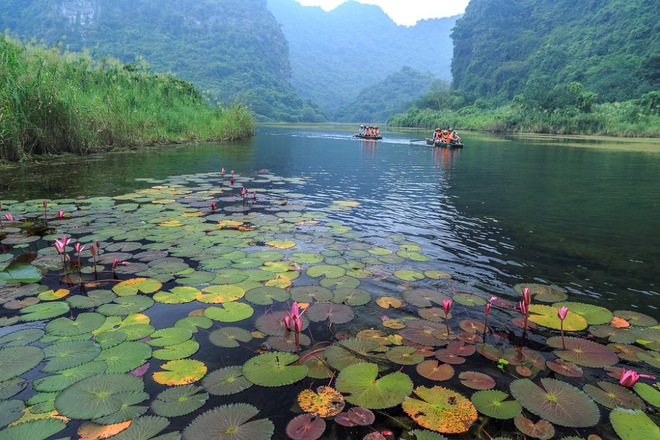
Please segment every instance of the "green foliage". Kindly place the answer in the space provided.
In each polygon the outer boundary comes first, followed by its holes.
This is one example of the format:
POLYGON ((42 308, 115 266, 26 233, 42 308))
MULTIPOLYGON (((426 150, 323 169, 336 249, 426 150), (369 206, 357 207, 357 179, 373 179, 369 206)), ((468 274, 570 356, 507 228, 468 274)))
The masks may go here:
MULTIPOLYGON (((611 0, 607 2, 561 0, 550 2, 539 0, 472 0, 466 9, 464 16, 457 21, 451 36, 454 41, 454 53, 452 65, 453 87, 469 96, 486 98, 500 104, 504 103, 521 93, 530 98, 533 90, 547 93, 554 90, 563 96, 543 107, 548 109, 565 106, 561 101, 576 96, 573 91, 564 89, 565 85, 581 83, 586 91, 596 94, 600 102, 627 101, 657 89, 660 41, 655 37, 658 33, 657 4, 649 0, 634 2, 623 0, 611 0)), ((588 95, 582 104, 586 107, 596 101, 596 96, 588 95)), ((569 99, 568 105, 576 104, 569 99)))
POLYGON ((360 92, 354 101, 339 108, 336 113, 336 121, 355 122, 361 121, 376 122, 384 122, 393 113, 404 110, 411 104, 413 99, 428 89, 434 78, 430 73, 422 73, 410 67, 404 67, 401 71, 388 76, 382 81, 366 88, 360 92))
POLYGON ((23 45, 7 36, 1 36, 0 41, 0 101, 3 105, 0 117, 0 159, 16 161, 33 154, 89 153, 117 148, 133 148, 138 146, 194 140, 224 140, 250 136, 254 129, 253 116, 244 104, 236 103, 226 107, 209 105, 191 83, 166 75, 154 75, 147 72, 149 66, 123 65, 116 59, 103 59, 95 63, 88 52, 78 54, 56 48, 31 44, 23 45))

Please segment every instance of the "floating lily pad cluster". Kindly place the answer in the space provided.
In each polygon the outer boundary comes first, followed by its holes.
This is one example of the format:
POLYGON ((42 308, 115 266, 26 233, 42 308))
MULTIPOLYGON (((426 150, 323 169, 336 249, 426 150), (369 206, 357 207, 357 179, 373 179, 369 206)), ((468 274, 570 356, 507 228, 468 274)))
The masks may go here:
POLYGON ((350 199, 324 202, 303 193, 307 180, 282 178, 263 171, 252 177, 211 173, 147 182, 151 187, 120 196, 51 200, 16 201, 3 199, 1 207, 13 215, 0 229, 0 241, 7 253, 0 254, 0 408, 0 438, 46 439, 70 435, 84 438, 145 439, 207 438, 218 439, 320 438, 330 428, 341 437, 443 439, 445 434, 475 435, 482 429, 505 438, 519 438, 521 433, 532 438, 585 438, 592 434, 632 439, 660 437, 657 414, 660 392, 653 372, 660 368, 660 325, 648 314, 573 301, 559 287, 532 283, 516 285, 508 292, 486 292, 456 281, 423 253, 422 246, 399 235, 368 239, 339 220, 361 205, 350 199), (531 299, 524 319, 518 302, 527 288, 531 299))

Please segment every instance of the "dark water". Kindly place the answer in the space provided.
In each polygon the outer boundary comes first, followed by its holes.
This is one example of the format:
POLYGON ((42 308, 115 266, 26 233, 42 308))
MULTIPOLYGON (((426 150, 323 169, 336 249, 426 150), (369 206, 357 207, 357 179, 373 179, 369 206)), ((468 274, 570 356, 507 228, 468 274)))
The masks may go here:
POLYGON ((358 201, 360 207, 335 216, 369 238, 403 235, 422 245, 424 254, 433 258, 437 269, 451 273, 457 280, 497 295, 510 296, 514 283, 535 282, 554 284, 570 292, 571 299, 605 306, 612 310, 633 308, 659 319, 660 269, 660 143, 593 138, 505 137, 463 133, 464 150, 435 149, 410 139, 423 138, 426 132, 385 132, 383 141, 363 141, 351 137, 351 127, 260 127, 253 139, 236 143, 175 146, 142 152, 44 161, 42 165, 27 165, 1 171, 0 200, 17 200, 122 194, 135 188, 151 186, 148 181, 139 180, 230 169, 247 176, 263 168, 283 177, 306 177, 307 184, 297 189, 311 205, 336 200, 358 201))

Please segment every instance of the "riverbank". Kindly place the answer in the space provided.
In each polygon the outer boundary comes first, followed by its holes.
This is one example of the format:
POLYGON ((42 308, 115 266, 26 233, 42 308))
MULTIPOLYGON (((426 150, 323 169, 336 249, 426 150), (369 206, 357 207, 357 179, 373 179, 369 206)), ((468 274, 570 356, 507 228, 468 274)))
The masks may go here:
POLYGON ((149 73, 149 65, 123 64, 115 59, 103 59, 97 62, 86 52, 79 54, 39 45, 23 44, 6 36, 0 36, 0 79, 0 101, 2 108, 0 115, 0 160, 15 162, 27 160, 36 155, 85 154, 136 148, 148 146, 189 142, 222 141, 251 137, 256 129, 253 114, 247 106, 237 103, 227 107, 210 103, 192 84, 167 75, 149 73))
POLYGON ((409 127, 431 129, 438 127, 454 127, 464 130, 498 133, 531 133, 561 135, 593 135, 621 137, 660 138, 660 92, 652 92, 638 99, 614 103, 592 104, 588 112, 574 107, 568 107, 551 110, 537 108, 515 100, 511 104, 492 109, 480 104, 479 100, 473 105, 453 110, 441 110, 410 108, 407 112, 391 116, 386 123, 390 127, 409 127))

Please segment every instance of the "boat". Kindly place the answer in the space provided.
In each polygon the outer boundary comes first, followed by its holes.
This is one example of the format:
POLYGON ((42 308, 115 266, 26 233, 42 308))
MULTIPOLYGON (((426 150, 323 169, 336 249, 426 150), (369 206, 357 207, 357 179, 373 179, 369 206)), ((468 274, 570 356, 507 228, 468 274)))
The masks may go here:
POLYGON ((431 138, 425 138, 427 145, 438 147, 447 148, 461 148, 465 145, 461 142, 455 142, 447 143, 442 141, 438 139, 435 140, 431 138))
POLYGON ((382 139, 382 135, 369 135, 357 133, 353 136, 361 139, 376 140, 382 139))

